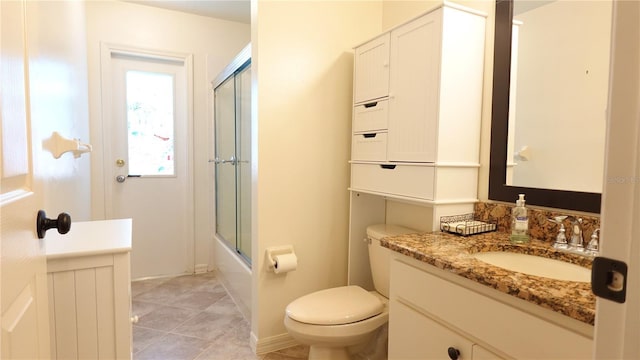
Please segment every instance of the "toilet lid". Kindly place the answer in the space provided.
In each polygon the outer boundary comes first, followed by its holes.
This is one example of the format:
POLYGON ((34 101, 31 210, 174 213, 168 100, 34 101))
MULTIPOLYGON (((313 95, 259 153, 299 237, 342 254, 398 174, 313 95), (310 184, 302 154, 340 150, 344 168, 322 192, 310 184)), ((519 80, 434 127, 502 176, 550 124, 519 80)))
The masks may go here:
POLYGON ((358 286, 344 286, 319 291, 300 297, 289 304, 286 309, 286 313, 289 318, 303 323, 321 325, 331 325, 346 324, 360 321, 382 313, 384 306, 380 299, 358 286))

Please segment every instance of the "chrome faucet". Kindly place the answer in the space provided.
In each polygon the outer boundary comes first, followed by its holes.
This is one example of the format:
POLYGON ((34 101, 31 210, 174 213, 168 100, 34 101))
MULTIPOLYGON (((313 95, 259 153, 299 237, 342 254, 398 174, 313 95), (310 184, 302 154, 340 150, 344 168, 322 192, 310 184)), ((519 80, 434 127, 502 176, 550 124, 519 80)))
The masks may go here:
POLYGON ((599 248, 598 233, 601 229, 596 229, 591 236, 591 239, 588 244, 585 250, 585 252, 589 255, 597 256, 599 253, 599 248))
POLYGON ((582 224, 582 218, 570 217, 571 221, 571 225, 572 231, 569 243, 569 248, 575 250, 582 251, 584 242, 582 224))
POLYGON ((560 226, 559 231, 556 237, 556 240, 553 246, 554 248, 559 249, 567 249, 568 245, 567 240, 565 234, 565 228, 563 222, 567 217, 568 216, 556 216, 548 220, 548 221, 552 222, 560 226))

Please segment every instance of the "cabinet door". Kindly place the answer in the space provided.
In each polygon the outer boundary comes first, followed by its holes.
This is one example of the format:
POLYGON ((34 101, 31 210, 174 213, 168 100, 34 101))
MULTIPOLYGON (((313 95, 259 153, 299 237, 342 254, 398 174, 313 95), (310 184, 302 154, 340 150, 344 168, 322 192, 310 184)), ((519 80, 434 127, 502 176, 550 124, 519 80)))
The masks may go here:
POLYGON ((130 257, 129 252, 89 256, 67 257, 49 260, 47 264, 48 272, 50 321, 51 354, 53 359, 131 359, 132 326, 131 322, 130 257))
POLYGON ((472 343, 464 337, 437 323, 420 313, 397 301, 392 300, 391 304, 389 324, 389 359, 450 359, 447 350, 451 347, 460 351, 459 359, 472 359, 472 343))
POLYGON ((387 33, 355 49, 354 86, 354 103, 359 103, 388 96, 389 88, 389 34, 387 33))
POLYGON ((392 31, 390 41, 390 74, 388 140, 388 161, 435 162, 436 150, 436 136, 439 105, 439 94, 442 22, 442 8, 392 31))

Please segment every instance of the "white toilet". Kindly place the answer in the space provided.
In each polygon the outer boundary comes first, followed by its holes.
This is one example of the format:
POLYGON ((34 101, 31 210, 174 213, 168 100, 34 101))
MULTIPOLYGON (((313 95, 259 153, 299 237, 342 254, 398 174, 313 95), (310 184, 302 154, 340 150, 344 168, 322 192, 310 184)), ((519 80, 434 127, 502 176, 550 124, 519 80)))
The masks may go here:
POLYGON ((380 327, 388 322, 388 313, 390 250, 382 247, 379 240, 383 237, 418 232, 411 229, 395 225, 379 224, 367 227, 367 236, 369 240, 369 259, 374 284, 376 291, 368 291, 358 286, 351 285, 323 290, 300 297, 287 306, 284 324, 290 335, 299 342, 310 346, 309 360, 323 359, 342 360, 350 359, 348 348, 366 343, 380 327))

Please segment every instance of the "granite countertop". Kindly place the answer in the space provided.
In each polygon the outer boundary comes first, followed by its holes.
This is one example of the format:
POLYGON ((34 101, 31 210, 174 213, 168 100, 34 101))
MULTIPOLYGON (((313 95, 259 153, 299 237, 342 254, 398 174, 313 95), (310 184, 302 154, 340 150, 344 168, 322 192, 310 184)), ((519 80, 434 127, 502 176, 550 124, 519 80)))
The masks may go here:
POLYGON ((520 273, 494 266, 474 258, 471 254, 490 251, 503 251, 530 254, 564 261, 591 268, 592 258, 580 255, 557 251, 548 243, 532 239, 528 244, 512 244, 509 240, 509 234, 501 232, 492 232, 464 237, 448 233, 434 232, 391 236, 381 239, 382 246, 410 257, 524 300, 531 302, 591 325, 595 322, 595 295, 592 293, 590 283, 557 280, 520 273))

